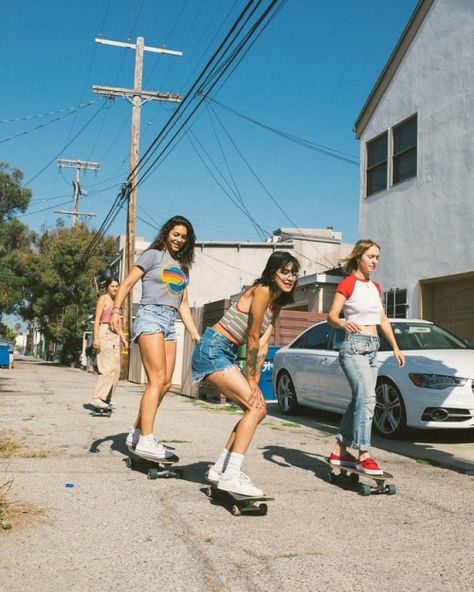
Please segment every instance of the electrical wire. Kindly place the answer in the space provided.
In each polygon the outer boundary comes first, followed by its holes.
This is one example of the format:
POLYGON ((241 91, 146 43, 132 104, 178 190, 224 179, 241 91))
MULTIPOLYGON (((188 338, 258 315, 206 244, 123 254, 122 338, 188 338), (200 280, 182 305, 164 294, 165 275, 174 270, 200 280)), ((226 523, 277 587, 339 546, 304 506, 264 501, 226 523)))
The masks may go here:
POLYGON ((66 110, 66 112, 59 116, 53 119, 48 122, 41 124, 27 130, 25 130, 14 135, 6 138, 0 139, 0 144, 8 142, 18 138, 19 137, 27 135, 40 129, 42 129, 67 117, 80 111, 80 110, 90 106, 96 103, 102 99, 98 99, 87 102, 87 103, 78 105, 77 107, 66 110))

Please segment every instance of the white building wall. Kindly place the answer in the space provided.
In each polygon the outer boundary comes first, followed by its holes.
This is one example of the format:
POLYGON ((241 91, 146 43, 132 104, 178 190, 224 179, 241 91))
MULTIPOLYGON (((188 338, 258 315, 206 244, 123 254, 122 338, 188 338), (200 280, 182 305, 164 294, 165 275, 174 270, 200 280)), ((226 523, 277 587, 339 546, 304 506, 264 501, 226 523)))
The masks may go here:
MULTIPOLYGON (((195 250, 195 261, 190 272, 189 301, 191 306, 201 306, 207 303, 226 298, 239 293, 244 285, 249 285, 260 276, 270 255, 276 250, 286 250, 295 256, 301 264, 300 275, 309 275, 335 267, 338 263, 352 248, 351 244, 342 243, 341 233, 335 232, 329 229, 306 229, 305 238, 256 243, 244 242, 240 243, 212 241, 206 242, 197 242, 195 250)), ((136 242, 137 257, 150 243, 139 236, 136 242)), ((141 282, 136 283, 133 294, 133 303, 139 303, 141 296, 141 282)), ((119 243, 123 247, 123 239, 119 243)))
POLYGON ((382 248, 381 262, 376 275, 386 290, 393 287, 408 288, 409 316, 417 316, 419 309, 418 280, 458 274, 474 270, 474 250, 470 246, 474 222, 474 2, 470 0, 436 0, 433 5, 364 132, 361 137, 361 171, 360 236, 370 238, 380 243, 382 248), (365 142, 369 140, 418 112, 418 176, 365 199, 365 142))

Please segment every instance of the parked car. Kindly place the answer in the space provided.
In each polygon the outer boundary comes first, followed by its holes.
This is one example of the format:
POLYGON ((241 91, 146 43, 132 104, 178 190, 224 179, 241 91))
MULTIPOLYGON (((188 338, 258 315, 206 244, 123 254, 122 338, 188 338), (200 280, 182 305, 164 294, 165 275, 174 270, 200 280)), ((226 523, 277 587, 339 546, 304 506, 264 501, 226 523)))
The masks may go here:
MULTIPOLYGON (((395 437, 401 434, 406 426, 417 428, 474 428, 474 350, 466 342, 429 321, 414 319, 397 319, 391 321, 398 345, 406 357, 406 363, 403 368, 399 368, 389 346, 382 337, 378 358, 380 363, 376 391, 376 405, 374 413, 374 427, 376 432, 387 437, 395 437)), ((327 322, 320 322, 307 329, 288 345, 281 348, 276 352, 273 363, 273 385, 280 408, 284 414, 296 414, 299 404, 342 414, 350 401, 351 395, 349 384, 339 364, 338 351, 344 337, 344 330, 331 327, 327 322)))

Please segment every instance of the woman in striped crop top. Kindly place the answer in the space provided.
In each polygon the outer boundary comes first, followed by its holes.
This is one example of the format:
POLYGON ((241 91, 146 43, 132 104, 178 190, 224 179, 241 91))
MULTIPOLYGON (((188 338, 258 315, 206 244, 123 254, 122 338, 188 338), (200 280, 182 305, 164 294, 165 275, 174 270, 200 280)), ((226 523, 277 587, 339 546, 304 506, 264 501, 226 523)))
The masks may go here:
POLYGON ((300 264, 289 252, 277 251, 270 256, 260 278, 255 281, 252 286, 243 292, 218 323, 206 329, 192 355, 192 373, 194 381, 206 380, 220 392, 243 409, 244 415, 234 428, 224 448, 215 464, 209 467, 206 478, 219 489, 243 495, 258 496, 263 494, 241 470, 245 454, 258 425, 266 415, 266 405, 258 384, 261 370, 266 354, 273 327, 283 305, 293 302, 293 295, 300 264), (247 369, 245 377, 236 364, 237 350, 241 344, 247 344, 247 369))
POLYGON ((381 247, 371 240, 359 240, 345 261, 344 271, 349 274, 337 287, 328 317, 329 322, 333 327, 343 328, 346 332, 344 341, 339 350, 339 361, 351 387, 352 398, 343 416, 337 436, 335 446, 329 458, 329 462, 337 466, 355 467, 359 470, 370 475, 381 475, 383 471, 369 453, 372 423, 376 399, 375 391, 378 371, 377 356, 379 341, 377 330, 378 325, 391 347, 399 367, 404 365, 404 357, 397 345, 391 325, 384 312, 381 300, 381 286, 370 279, 370 275, 378 265, 381 247), (346 450, 350 446, 359 452, 357 458, 346 450))

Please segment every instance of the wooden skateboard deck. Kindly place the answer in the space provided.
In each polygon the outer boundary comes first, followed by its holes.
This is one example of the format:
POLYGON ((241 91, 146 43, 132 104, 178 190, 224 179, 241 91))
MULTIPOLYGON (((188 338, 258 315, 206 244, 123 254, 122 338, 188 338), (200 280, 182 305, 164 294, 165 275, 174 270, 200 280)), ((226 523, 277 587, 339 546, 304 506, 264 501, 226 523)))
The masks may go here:
POLYGON ((183 469, 176 467, 172 468, 178 461, 152 459, 138 454, 133 448, 128 448, 129 452, 129 455, 125 461, 128 468, 132 469, 141 464, 144 465, 148 464, 153 465, 148 468, 147 473, 149 479, 166 478, 183 478, 183 469))
POLYGON ((238 516, 244 513, 256 513, 262 515, 266 515, 268 510, 267 501, 273 501, 275 498, 267 496, 244 496, 236 493, 220 490, 213 484, 212 484, 207 487, 206 493, 211 499, 215 499, 221 496, 226 501, 230 504, 230 510, 233 516, 238 516))
POLYGON ((370 475, 354 467, 350 467, 335 465, 331 464, 328 458, 323 458, 324 462, 330 467, 329 476, 329 482, 339 485, 347 489, 352 489, 357 488, 359 493, 364 496, 375 494, 383 494, 394 495, 396 492, 396 486, 393 484, 386 484, 385 481, 393 479, 393 474, 384 471, 381 475, 370 475), (364 478, 375 481, 375 485, 363 483, 360 483, 360 478, 364 478), (335 470, 339 471, 337 474, 335 470))

